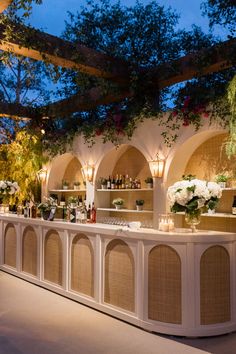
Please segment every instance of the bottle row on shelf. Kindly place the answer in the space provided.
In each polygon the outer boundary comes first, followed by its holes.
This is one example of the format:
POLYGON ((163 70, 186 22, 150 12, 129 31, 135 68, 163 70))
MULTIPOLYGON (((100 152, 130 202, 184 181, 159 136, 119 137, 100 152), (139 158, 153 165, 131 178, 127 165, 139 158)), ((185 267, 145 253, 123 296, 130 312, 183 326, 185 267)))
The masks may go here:
POLYGON ((68 198, 67 204, 64 199, 60 201, 59 206, 57 200, 51 197, 47 198, 41 203, 37 204, 31 203, 27 201, 22 205, 18 205, 16 212, 18 216, 23 216, 26 218, 35 218, 40 217, 51 222, 54 218, 57 211, 60 215, 60 219, 74 223, 88 223, 86 222, 95 223, 96 221, 96 209, 94 203, 88 204, 88 208, 86 205, 86 199, 82 200, 81 195, 77 198, 73 197, 68 198))
MULTIPOLYGON (((124 175, 120 174, 119 176, 117 173, 116 178, 113 176, 109 176, 108 178, 102 177, 99 180, 99 184, 101 187, 101 189, 115 190, 124 189, 141 189, 141 181, 139 178, 135 178, 129 177, 129 175, 128 174, 124 175)), ((145 179, 145 183, 151 185, 152 188, 153 183, 153 179, 152 177, 148 177, 145 179)))

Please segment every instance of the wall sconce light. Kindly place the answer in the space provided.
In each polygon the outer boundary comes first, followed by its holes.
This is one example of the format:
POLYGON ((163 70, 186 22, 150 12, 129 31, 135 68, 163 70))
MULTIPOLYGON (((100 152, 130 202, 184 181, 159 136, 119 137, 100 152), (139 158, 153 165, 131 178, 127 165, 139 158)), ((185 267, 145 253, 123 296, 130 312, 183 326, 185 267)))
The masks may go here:
POLYGON ((159 178, 163 177, 165 162, 165 160, 158 157, 160 156, 157 154, 155 159, 151 161, 149 161, 149 166, 153 177, 155 177, 159 178))
POLYGON ((36 174, 39 182, 43 182, 42 183, 46 181, 47 175, 47 170, 45 169, 40 169, 36 174))
POLYGON ((84 180, 87 181, 92 182, 93 180, 94 168, 95 167, 87 163, 84 167, 81 168, 82 175, 84 180))

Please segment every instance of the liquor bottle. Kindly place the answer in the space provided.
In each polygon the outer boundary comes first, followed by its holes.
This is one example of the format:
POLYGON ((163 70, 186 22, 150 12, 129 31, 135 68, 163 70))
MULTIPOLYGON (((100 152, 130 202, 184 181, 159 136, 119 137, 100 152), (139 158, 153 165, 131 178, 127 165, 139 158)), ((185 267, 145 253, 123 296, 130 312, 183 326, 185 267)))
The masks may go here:
POLYGON ((35 204, 33 204, 31 208, 31 218, 36 218, 37 216, 37 209, 35 204))
POLYGON ((115 189, 116 185, 116 183, 114 177, 115 176, 113 176, 111 184, 111 189, 115 189))
POLYGON ((90 203, 87 210, 87 222, 90 222, 91 220, 91 208, 90 203))
POLYGON ((119 177, 117 173, 115 183, 115 189, 119 189, 119 177))
POLYGON ((63 221, 66 221, 67 219, 67 209, 65 205, 63 205, 62 208, 62 217, 63 221))
POLYGON ((81 212, 83 207, 82 196, 78 196, 78 205, 76 209, 76 222, 81 223, 81 212))
POLYGON ((126 174, 125 181, 125 189, 129 189, 129 178, 128 174, 126 174))
POLYGON ((24 211, 24 217, 26 218, 30 217, 30 211, 29 202, 27 201, 25 202, 24 211))
POLYGON ((122 189, 122 176, 120 173, 119 178, 119 189, 122 189))
POLYGON ((65 204, 65 195, 63 194, 61 195, 60 206, 65 206, 66 202, 65 204))
POLYGON ((71 209, 70 207, 70 222, 72 223, 76 223, 76 207, 72 207, 71 209))
POLYGON ((96 209, 93 201, 92 206, 91 215, 90 219, 91 217, 91 222, 94 223, 96 223, 96 209))
POLYGON ((123 175, 121 183, 121 189, 125 189, 125 175, 123 175))
POLYGON ((86 223, 87 221, 87 212, 86 205, 84 202, 82 207, 81 214, 81 223, 86 223))
POLYGON ((233 200, 232 207, 232 214, 235 215, 236 215, 236 197, 235 195, 233 200))
POLYGON ((111 189, 111 178, 109 175, 109 179, 107 181, 107 189, 111 189))

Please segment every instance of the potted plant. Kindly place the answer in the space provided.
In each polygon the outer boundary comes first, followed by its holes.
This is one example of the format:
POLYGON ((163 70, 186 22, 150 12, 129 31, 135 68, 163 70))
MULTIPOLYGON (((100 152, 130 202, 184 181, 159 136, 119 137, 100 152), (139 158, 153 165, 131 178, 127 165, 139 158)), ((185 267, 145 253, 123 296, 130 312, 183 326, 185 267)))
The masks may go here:
POLYGON ((54 216, 57 206, 55 199, 51 197, 47 198, 44 198, 44 202, 41 202, 37 207, 39 211, 40 209, 41 217, 45 220, 53 221, 54 216))
POLYGON ((71 208, 75 208, 77 205, 77 198, 73 196, 70 196, 68 199, 68 204, 71 208))
POLYGON ((221 188, 226 188, 226 184, 229 178, 229 177, 223 174, 220 174, 216 176, 216 182, 219 184, 221 188))
POLYGON ((103 189, 107 189, 107 179, 102 177, 100 179, 101 188, 103 189))
POLYGON ((63 180, 62 183, 62 188, 65 190, 67 190, 69 186, 69 182, 67 180, 63 180))
POLYGON ((153 178, 151 177, 147 177, 145 180, 146 185, 147 183, 147 188, 151 189, 152 187, 153 189, 153 178))
POLYGON ((74 190, 79 190, 80 188, 81 182, 77 181, 75 181, 74 184, 74 190))
POLYGON ((136 200, 136 209, 139 211, 143 210, 144 200, 138 199, 140 200, 136 200))
POLYGON ((116 209, 121 209, 124 203, 124 200, 121 198, 117 198, 113 200, 112 202, 113 206, 114 204, 116 209))

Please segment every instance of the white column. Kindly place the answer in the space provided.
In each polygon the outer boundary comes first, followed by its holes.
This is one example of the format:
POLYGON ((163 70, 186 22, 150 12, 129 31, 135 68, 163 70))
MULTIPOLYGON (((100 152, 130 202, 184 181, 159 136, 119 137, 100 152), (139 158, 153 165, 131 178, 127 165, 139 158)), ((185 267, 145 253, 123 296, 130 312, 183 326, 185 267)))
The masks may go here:
POLYGON ((158 218, 159 214, 163 214, 167 212, 166 209, 166 189, 163 182, 163 178, 153 178, 154 183, 153 188, 153 228, 156 229, 158 228, 158 218))

